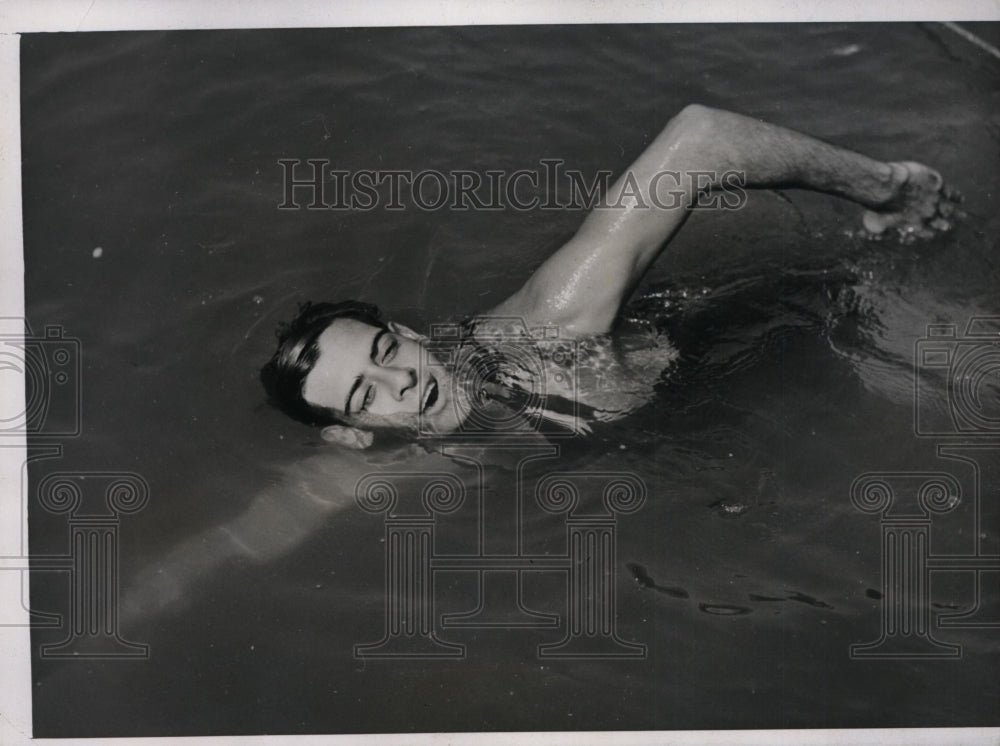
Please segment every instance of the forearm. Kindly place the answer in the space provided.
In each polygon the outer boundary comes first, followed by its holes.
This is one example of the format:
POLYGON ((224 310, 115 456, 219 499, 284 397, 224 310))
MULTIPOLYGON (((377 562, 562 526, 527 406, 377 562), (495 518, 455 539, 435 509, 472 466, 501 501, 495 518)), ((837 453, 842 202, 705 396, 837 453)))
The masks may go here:
POLYGON ((719 176, 728 171, 735 171, 743 175, 747 187, 800 187, 837 195, 872 208, 883 207, 894 199, 906 172, 856 152, 834 146, 798 132, 735 113, 698 106, 689 107, 692 118, 700 121, 698 144, 687 156, 689 168, 715 173, 719 176))
POLYGON ((646 214, 641 220, 655 233, 664 217, 664 208, 689 207, 701 192, 720 187, 724 175, 738 176, 744 186, 751 188, 800 187, 837 195, 871 208, 880 208, 892 202, 905 178, 905 170, 821 141, 807 135, 743 115, 690 104, 673 119, 608 191, 605 214, 598 210, 590 223, 609 224, 622 217, 614 215, 634 203, 646 214))

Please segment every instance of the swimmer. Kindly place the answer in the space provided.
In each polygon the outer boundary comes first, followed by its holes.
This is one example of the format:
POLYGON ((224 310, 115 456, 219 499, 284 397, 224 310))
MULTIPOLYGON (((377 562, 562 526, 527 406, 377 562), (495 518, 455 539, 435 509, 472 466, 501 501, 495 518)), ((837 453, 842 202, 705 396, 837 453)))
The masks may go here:
MULTIPOLYGON (((742 115, 691 104, 680 111, 607 192, 603 205, 590 212, 574 236, 541 264, 518 291, 492 309, 463 323, 463 334, 475 344, 501 333, 525 334, 529 328, 556 328, 560 338, 593 343, 611 332, 622 307, 649 268, 679 230, 698 201, 732 187, 732 175, 739 175, 739 188, 799 187, 845 198, 866 207, 862 220, 865 229, 876 235, 893 229, 905 237, 924 237, 949 227, 950 195, 937 171, 914 161, 882 162, 820 141, 806 135, 742 115), (498 329, 496 319, 519 319, 515 329, 498 329)), ((420 365, 429 338, 399 323, 384 320, 376 306, 354 301, 305 305, 293 321, 279 329, 278 349, 260 373, 270 400, 293 418, 321 428, 323 439, 354 448, 368 448, 379 430, 448 433, 460 428, 478 393, 470 393, 445 365, 420 365)), ((587 407, 588 416, 578 420, 544 407, 539 416, 586 433, 594 420, 609 419, 629 410, 629 405, 610 405, 604 400, 615 387, 604 385, 604 396, 581 387, 559 391, 557 366, 546 364, 547 391, 570 397, 587 407)), ((492 390, 498 400, 533 386, 516 366, 500 367, 492 390)))

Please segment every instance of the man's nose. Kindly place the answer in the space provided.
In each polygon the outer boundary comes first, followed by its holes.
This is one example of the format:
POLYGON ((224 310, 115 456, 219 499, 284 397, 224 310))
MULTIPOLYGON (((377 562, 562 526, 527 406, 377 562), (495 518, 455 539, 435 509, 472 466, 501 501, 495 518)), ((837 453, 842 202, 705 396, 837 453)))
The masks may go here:
POLYGON ((379 372, 383 383, 386 387, 391 395, 398 401, 402 401, 407 391, 415 386, 417 382, 417 378, 416 371, 411 368, 381 368, 379 372))

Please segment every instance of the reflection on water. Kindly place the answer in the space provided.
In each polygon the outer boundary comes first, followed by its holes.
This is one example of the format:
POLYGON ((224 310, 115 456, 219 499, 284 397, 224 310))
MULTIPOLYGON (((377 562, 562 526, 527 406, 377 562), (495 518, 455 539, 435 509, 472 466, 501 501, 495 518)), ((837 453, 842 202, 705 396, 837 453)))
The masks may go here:
POLYGON ((149 564, 132 580, 124 595, 123 622, 127 624, 142 616, 154 615, 167 608, 174 608, 188 600, 194 584, 218 572, 227 561, 241 559, 259 564, 271 561, 295 549, 312 533, 320 529, 324 521, 353 502, 353 484, 375 467, 353 453, 331 450, 290 464, 275 479, 272 485, 253 497, 245 511, 231 520, 188 537, 149 564))

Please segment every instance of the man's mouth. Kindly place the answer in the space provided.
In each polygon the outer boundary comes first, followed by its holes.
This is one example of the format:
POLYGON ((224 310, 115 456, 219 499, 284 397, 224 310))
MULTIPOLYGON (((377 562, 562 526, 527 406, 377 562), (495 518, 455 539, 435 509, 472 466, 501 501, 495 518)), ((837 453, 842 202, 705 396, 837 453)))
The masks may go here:
POLYGON ((437 401, 439 396, 439 390, 437 380, 431 375, 430 379, 425 389, 423 399, 423 403, 421 407, 421 413, 425 413, 431 409, 437 401))

